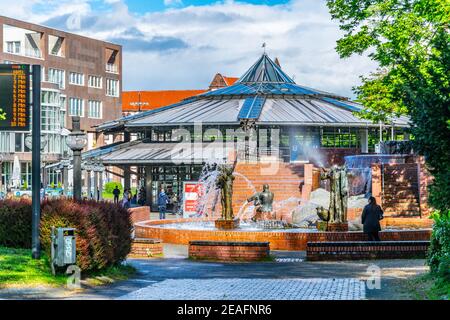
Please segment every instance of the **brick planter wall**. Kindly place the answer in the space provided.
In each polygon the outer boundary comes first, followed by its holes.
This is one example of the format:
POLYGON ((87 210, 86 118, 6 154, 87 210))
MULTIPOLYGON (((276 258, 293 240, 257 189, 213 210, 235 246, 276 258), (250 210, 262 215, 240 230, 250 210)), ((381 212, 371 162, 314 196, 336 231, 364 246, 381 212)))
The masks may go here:
POLYGON ((204 241, 191 241, 189 244, 189 257, 193 259, 226 261, 261 261, 269 258, 270 251, 269 242, 226 242, 204 241))
POLYGON ((148 206, 141 206, 143 207, 139 207, 131 208, 129 209, 131 213, 132 222, 135 223, 144 221, 148 221, 150 218, 150 212, 151 214, 150 207, 148 206))
POLYGON ((425 258, 430 242, 428 241, 385 241, 381 242, 311 242, 307 244, 307 260, 312 261, 330 261, 349 260, 372 259, 402 259, 425 258))
POLYGON ((163 253, 163 245, 161 240, 157 239, 153 239, 135 238, 133 241, 131 251, 128 257, 143 258, 147 258, 157 256, 161 256, 163 253))
MULTIPOLYGON (((176 219, 178 220, 150 221, 142 222, 135 225, 135 231, 136 237, 143 238, 153 238, 160 239, 165 243, 188 245, 190 241, 219 241, 242 242, 270 242, 270 246, 271 250, 292 250, 305 251, 307 242, 321 241, 323 242, 330 241, 367 241, 367 236, 361 232, 319 232, 315 230, 310 230, 290 232, 247 232, 235 230, 231 231, 215 230, 182 230, 162 228, 158 225, 170 223, 194 221, 199 221, 199 219, 176 219)), ((431 230, 387 230, 380 233, 381 239, 386 241, 391 240, 429 240, 431 236, 431 230)))

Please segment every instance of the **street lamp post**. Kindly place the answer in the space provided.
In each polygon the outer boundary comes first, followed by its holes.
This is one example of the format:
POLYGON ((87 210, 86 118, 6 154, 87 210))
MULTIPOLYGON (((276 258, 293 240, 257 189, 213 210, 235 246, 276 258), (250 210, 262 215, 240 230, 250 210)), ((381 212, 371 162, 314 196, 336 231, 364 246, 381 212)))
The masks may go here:
POLYGON ((87 144, 87 135, 80 130, 80 117, 76 116, 72 118, 72 132, 67 136, 66 141, 68 147, 72 150, 73 154, 73 197, 75 201, 81 201, 81 183, 82 179, 81 174, 81 152, 87 144))
MULTIPOLYGON (((41 249, 40 250, 39 228, 40 216, 41 186, 42 181, 41 176, 41 172, 43 172, 42 159, 43 152, 48 142, 46 137, 44 134, 40 134, 40 128, 37 124, 33 124, 33 133, 26 136, 24 142, 26 147, 30 150, 37 149, 36 146, 39 146, 39 152, 32 152, 32 209, 33 213, 32 220, 32 255, 33 259, 40 259, 40 255, 41 249), (40 139, 36 139, 33 137, 40 137, 40 139)), ((40 99, 40 93, 32 98, 35 99, 40 99)), ((45 197, 45 186, 43 186, 43 194, 45 197)), ((33 117, 37 115, 33 113, 33 117)))

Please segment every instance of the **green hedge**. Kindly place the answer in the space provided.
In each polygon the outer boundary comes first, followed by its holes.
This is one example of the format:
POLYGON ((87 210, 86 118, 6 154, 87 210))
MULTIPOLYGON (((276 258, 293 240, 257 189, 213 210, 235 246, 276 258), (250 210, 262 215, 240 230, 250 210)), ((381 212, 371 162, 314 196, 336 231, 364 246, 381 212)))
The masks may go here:
POLYGON ((450 210, 443 213, 435 212, 432 216, 435 221, 432 234, 430 248, 428 253, 427 262, 430 267, 431 272, 450 281, 450 210))
MULTIPOLYGON (((76 228, 77 232, 76 242, 77 246, 77 265, 84 271, 93 271, 114 265, 124 260, 130 251, 131 247, 131 241, 132 223, 129 211, 112 203, 91 201, 75 202, 69 200, 55 199, 44 201, 41 206, 41 212, 40 233, 42 248, 50 257, 50 239, 51 227, 71 227, 76 228)), ((23 200, 21 201, 7 200, 0 202, 0 246, 27 248, 31 247, 31 202, 23 200)))

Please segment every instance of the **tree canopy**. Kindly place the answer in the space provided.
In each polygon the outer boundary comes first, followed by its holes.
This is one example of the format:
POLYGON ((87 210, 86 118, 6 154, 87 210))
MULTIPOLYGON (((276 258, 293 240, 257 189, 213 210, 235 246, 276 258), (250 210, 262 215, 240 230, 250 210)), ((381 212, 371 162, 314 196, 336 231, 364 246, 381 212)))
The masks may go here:
POLYGON ((446 210, 450 209, 450 39, 449 31, 450 9, 450 0, 326 0, 328 5, 332 18, 339 21, 341 30, 345 32, 344 36, 338 40, 336 50, 344 58, 356 54, 368 54, 370 58, 378 62, 379 68, 366 77, 362 77, 362 85, 354 89, 357 95, 357 100, 365 106, 359 116, 376 121, 389 122, 390 116, 409 115, 411 122, 411 132, 414 137, 415 150, 420 154, 424 155, 430 170, 434 177, 434 182, 430 190, 430 203, 437 209, 446 210))

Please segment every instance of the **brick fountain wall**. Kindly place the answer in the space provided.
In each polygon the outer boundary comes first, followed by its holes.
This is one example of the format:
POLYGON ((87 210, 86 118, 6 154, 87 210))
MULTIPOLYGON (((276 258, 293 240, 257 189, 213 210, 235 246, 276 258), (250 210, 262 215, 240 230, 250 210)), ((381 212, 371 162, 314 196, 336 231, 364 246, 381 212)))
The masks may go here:
POLYGON ((252 196, 256 191, 261 192, 264 184, 268 184, 271 190, 274 194, 274 209, 273 218, 277 219, 290 220, 290 213, 297 205, 299 201, 294 201, 286 202, 283 208, 277 208, 277 203, 285 201, 289 199, 299 199, 302 197, 301 186, 304 182, 305 176, 305 169, 303 164, 292 164, 281 162, 275 162, 267 163, 263 162, 253 163, 249 163, 239 162, 236 167, 235 172, 239 173, 235 179, 233 187, 233 210, 236 216, 242 205, 248 197, 252 196), (241 176, 239 174, 244 175, 248 180, 241 176), (249 182, 254 186, 255 191, 249 183, 249 182))
MULTIPOLYGON (((367 236, 361 232, 319 232, 315 230, 309 230, 293 232, 285 232, 279 231, 271 232, 267 231, 253 232, 235 230, 231 231, 213 230, 187 230, 164 228, 159 227, 164 224, 197 221, 206 221, 195 219, 177 219, 179 220, 150 221, 142 222, 135 224, 135 230, 136 238, 142 238, 159 239, 166 243, 179 244, 188 245, 190 241, 219 241, 242 242, 270 242, 270 250, 298 250, 305 251, 307 242, 326 241, 367 241, 367 236)), ((380 233, 381 239, 387 241, 402 241, 429 240, 431 235, 431 229, 424 230, 385 230, 380 233)))

